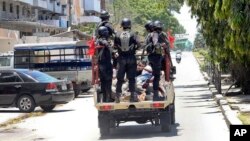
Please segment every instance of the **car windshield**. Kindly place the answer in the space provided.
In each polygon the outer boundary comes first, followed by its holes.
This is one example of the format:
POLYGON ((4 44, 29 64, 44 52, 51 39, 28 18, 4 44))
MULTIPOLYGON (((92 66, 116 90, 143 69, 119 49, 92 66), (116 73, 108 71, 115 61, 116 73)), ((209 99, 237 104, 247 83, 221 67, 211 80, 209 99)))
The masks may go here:
POLYGON ((31 77, 36 80, 40 82, 54 82, 59 80, 45 73, 39 72, 40 71, 28 70, 19 70, 19 72, 23 73, 29 76, 30 77, 31 77))

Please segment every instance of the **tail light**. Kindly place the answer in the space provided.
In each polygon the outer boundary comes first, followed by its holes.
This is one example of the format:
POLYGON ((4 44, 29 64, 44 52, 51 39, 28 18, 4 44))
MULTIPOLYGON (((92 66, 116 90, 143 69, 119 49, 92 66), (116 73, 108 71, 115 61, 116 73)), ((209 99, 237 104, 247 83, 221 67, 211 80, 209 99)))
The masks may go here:
POLYGON ((100 111, 108 111, 113 109, 113 106, 111 105, 104 105, 99 107, 100 109, 100 111))
POLYGON ((154 108, 164 108, 164 103, 160 103, 156 102, 157 103, 153 103, 152 106, 154 108))
POLYGON ((57 86, 55 83, 51 83, 47 84, 46 88, 46 92, 54 92, 58 91, 57 86))

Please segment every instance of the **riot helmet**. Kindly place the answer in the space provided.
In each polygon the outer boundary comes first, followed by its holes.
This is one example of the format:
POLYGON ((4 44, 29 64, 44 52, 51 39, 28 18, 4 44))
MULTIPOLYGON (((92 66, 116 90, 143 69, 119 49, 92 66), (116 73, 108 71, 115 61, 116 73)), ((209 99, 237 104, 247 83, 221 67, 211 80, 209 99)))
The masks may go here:
POLYGON ((153 21, 150 20, 148 21, 147 22, 144 27, 145 27, 146 30, 150 32, 154 31, 153 30, 153 21))
POLYGON ((107 27, 105 26, 100 26, 98 29, 98 35, 101 37, 108 38, 109 36, 109 31, 107 27))
POLYGON ((106 20, 110 18, 110 16, 108 12, 107 11, 103 11, 100 13, 100 17, 102 20, 106 20))
POLYGON ((155 20, 157 21, 154 21, 153 26, 154 24, 154 29, 157 30, 163 30, 163 25, 159 20, 155 20))
POLYGON ((127 18, 124 18, 121 22, 121 27, 123 27, 125 29, 129 28, 130 30, 131 26, 131 20, 127 18))

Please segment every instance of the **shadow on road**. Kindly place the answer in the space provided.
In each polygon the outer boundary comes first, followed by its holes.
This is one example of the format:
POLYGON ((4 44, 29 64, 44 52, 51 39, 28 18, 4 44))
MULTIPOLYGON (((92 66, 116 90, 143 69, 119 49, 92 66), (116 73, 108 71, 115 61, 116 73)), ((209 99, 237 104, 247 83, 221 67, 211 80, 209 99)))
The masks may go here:
POLYGON ((112 130, 110 135, 105 137, 101 137, 100 140, 113 139, 141 139, 146 138, 163 137, 167 137, 178 136, 178 131, 181 130, 176 128, 179 126, 179 123, 174 124, 176 125, 172 125, 171 132, 167 133, 168 132, 161 132, 160 126, 156 127, 153 126, 149 124, 145 125, 138 125, 122 126, 116 129, 114 129, 112 130))
POLYGON ((209 91, 209 89, 207 88, 202 88, 204 89, 196 90, 187 90, 182 92, 196 92, 205 91, 209 91))
POLYGON ((57 110, 53 110, 49 112, 47 112, 41 111, 44 113, 58 113, 67 112, 76 111, 73 109, 61 110, 57 109, 59 110, 55 109, 57 110))
POLYGON ((16 113, 24 113, 18 110, 11 110, 7 109, 5 110, 0 110, 0 113, 10 113, 11 115, 11 113, 15 114, 16 113))
POLYGON ((197 84, 193 85, 175 85, 174 88, 207 88, 208 86, 208 84, 197 84))
POLYGON ((208 93, 208 94, 196 95, 192 95, 180 96, 175 96, 181 98, 179 99, 188 100, 197 100, 210 99, 213 97, 208 93))

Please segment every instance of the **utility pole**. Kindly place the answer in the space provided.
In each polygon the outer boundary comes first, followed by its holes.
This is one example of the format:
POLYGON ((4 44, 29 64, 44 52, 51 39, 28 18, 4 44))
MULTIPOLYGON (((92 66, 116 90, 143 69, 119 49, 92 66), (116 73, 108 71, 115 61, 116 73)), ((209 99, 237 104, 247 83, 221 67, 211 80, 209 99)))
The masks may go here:
POLYGON ((71 27, 72 23, 72 0, 68 0, 69 10, 69 22, 68 27, 71 27))

